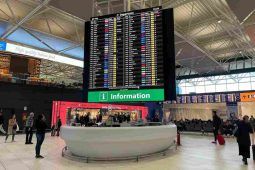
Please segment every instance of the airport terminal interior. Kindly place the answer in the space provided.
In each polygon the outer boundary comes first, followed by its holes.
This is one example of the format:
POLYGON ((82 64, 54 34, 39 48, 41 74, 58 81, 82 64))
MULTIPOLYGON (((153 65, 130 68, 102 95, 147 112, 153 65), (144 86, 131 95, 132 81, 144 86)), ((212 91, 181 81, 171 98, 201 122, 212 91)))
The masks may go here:
POLYGON ((77 170, 81 169, 96 170, 255 170, 255 0, 249 0, 0 0, 0 170, 77 170))

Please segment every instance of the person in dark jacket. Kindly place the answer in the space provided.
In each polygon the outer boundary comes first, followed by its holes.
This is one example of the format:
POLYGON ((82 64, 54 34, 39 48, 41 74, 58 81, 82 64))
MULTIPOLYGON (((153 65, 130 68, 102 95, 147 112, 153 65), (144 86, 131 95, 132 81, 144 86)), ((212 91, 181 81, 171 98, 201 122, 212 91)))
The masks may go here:
POLYGON ((26 134, 26 139, 25 144, 33 144, 32 141, 33 132, 34 118, 34 114, 35 113, 31 112, 29 117, 28 118, 27 117, 25 130, 26 134))
POLYGON ((252 144, 254 144, 253 131, 251 124, 249 122, 249 118, 248 116, 244 116, 242 121, 238 122, 237 126, 238 126, 237 132, 236 133, 238 146, 239 148, 239 156, 240 154, 243 158, 242 160, 246 166, 248 164, 247 159, 248 158, 250 158, 250 147, 251 145, 252 144), (251 138, 250 134, 252 134, 252 142, 253 143, 251 143, 251 138))
POLYGON ((45 136, 45 131, 47 126, 45 120, 45 116, 42 114, 40 114, 37 119, 35 125, 36 129, 36 133, 37 141, 35 149, 36 153, 36 156, 34 157, 39 158, 44 158, 44 157, 40 155, 41 146, 44 140, 45 136))
POLYGON ((214 140, 215 141, 211 142, 216 144, 217 142, 217 138, 218 134, 221 124, 221 120, 219 116, 217 115, 216 111, 214 111, 212 112, 213 116, 213 126, 214 140))
POLYGON ((59 136, 60 129, 62 125, 62 123, 60 117, 58 117, 57 126, 57 135, 55 136, 59 136))

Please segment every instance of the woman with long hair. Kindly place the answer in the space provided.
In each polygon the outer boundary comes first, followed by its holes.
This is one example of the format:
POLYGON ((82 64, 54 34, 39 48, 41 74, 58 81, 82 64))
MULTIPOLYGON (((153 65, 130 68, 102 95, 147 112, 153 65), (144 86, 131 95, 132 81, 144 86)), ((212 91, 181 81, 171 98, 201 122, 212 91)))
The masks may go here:
POLYGON ((15 142, 15 140, 14 140, 17 128, 17 126, 16 115, 14 114, 13 113, 12 118, 9 119, 8 124, 8 130, 6 135, 5 142, 5 144, 8 138, 10 134, 11 136, 12 134, 12 142, 15 142))

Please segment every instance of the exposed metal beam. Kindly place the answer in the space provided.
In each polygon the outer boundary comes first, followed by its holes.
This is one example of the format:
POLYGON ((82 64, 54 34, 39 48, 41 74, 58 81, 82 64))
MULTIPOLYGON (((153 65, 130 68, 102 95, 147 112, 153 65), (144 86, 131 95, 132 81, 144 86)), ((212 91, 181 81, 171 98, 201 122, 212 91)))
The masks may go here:
POLYGON ((162 6, 165 8, 176 8, 185 4, 195 1, 200 1, 198 0, 175 0, 173 1, 168 1, 164 3, 162 3, 162 6))
POLYGON ((6 5, 7 5, 10 12, 12 16, 12 18, 16 23, 16 20, 17 22, 16 17, 10 5, 8 0, 5 0, 6 5))
POLYGON ((60 54, 73 49, 77 48, 81 46, 83 46, 84 43, 80 43, 82 44, 77 44, 73 46, 71 46, 57 52, 60 54))
POLYGON ((180 32, 175 31, 175 33, 174 31, 175 35, 183 39, 192 46, 198 50, 203 53, 210 59, 219 66, 223 69, 225 70, 219 62, 215 60, 215 58, 210 55, 212 54, 210 54, 206 51, 202 49, 197 45, 193 42, 193 40, 186 37, 179 33, 180 32))
POLYGON ((33 15, 37 12, 43 7, 47 5, 50 1, 51 0, 45 0, 35 8, 28 14, 15 25, 5 32, 1 37, 3 39, 7 38, 10 34, 14 32, 17 28, 23 24, 32 17, 33 17, 33 15))
POLYGON ((29 30, 25 28, 22 29, 25 31, 30 35, 39 41, 46 46, 52 50, 52 51, 57 52, 56 50, 42 40, 35 35, 29 30))

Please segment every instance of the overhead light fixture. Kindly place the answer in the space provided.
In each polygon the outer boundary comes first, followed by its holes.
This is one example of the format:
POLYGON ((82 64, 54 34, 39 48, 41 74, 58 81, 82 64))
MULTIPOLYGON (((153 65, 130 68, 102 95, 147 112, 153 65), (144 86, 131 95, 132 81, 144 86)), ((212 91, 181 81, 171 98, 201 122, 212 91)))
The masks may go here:
POLYGON ((220 24, 222 21, 223 20, 219 20, 216 22, 220 24))

